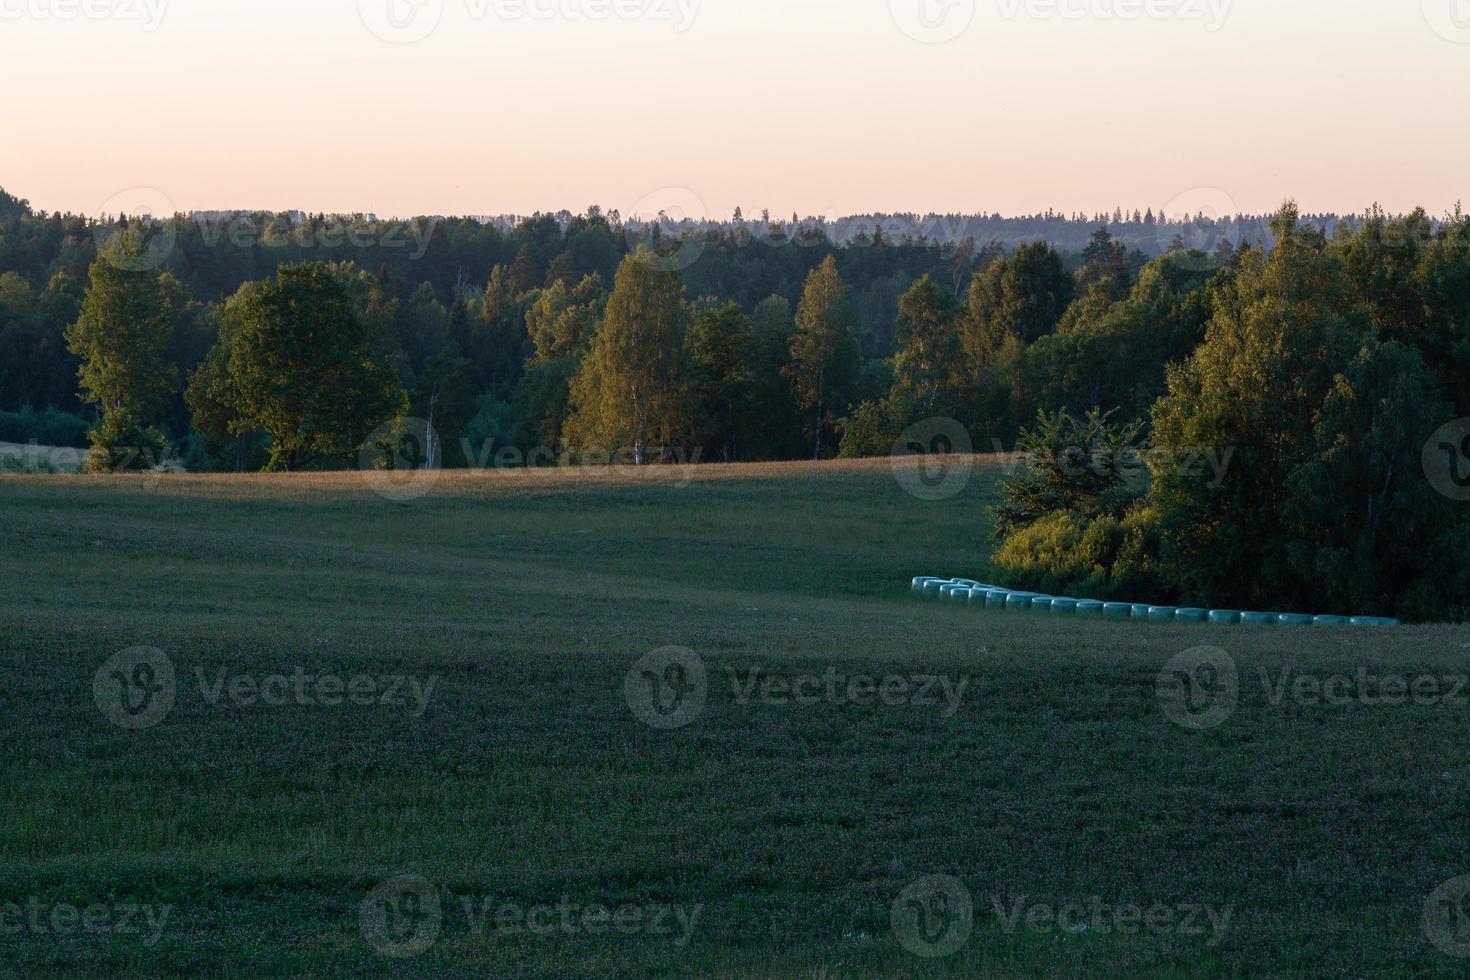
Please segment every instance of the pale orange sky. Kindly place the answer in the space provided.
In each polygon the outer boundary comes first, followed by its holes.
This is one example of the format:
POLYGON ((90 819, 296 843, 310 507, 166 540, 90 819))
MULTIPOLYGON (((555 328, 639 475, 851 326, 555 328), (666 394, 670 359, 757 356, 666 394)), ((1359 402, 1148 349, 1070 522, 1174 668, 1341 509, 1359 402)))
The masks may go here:
POLYGON ((734 207, 832 216, 874 210, 1027 212, 1145 208, 1265 211, 1293 196, 1308 210, 1358 211, 1377 200, 1394 211, 1422 204, 1437 214, 1463 196, 1470 137, 1464 93, 1470 80, 1470 0, 776 0, 0 0, 0 185, 44 209, 77 211, 234 208, 478 214, 603 207, 726 217, 734 207))

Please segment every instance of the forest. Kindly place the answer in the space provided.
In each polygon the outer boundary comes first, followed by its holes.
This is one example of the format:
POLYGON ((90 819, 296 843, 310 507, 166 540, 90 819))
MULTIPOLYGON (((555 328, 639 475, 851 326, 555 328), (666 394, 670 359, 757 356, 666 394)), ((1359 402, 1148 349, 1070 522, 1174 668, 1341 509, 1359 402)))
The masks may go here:
MULTIPOLYGON (((0 191, 0 441, 92 447, 87 466, 102 470, 173 463, 194 471, 334 469, 405 463, 400 438, 413 421, 434 435, 413 443, 406 466, 569 465, 618 457, 637 465, 692 458, 725 462, 890 455, 933 419, 955 420, 972 447, 1015 449, 1027 460, 996 510, 996 566, 1019 586, 1107 598, 1146 595, 1221 606, 1273 599, 1313 611, 1458 618, 1466 590, 1454 554, 1467 543, 1464 517, 1426 472, 1430 433, 1470 411, 1470 221, 1462 214, 1303 215, 1289 202, 1274 216, 1225 220, 1133 212, 1028 217, 870 215, 852 219, 639 220, 600 210, 494 219, 219 213, 161 219, 46 214, 0 191)), ((1448 447, 1440 465, 1458 482, 1460 457, 1448 447)))

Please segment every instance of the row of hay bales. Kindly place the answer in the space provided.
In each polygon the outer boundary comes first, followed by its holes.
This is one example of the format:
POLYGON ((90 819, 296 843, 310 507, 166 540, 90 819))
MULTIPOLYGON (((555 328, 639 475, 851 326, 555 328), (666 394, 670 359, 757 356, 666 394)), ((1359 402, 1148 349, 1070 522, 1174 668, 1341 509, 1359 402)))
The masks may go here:
POLYGON ((1090 617, 1115 620, 1140 620, 1154 622, 1266 625, 1313 625, 1396 626, 1399 621, 1382 617, 1319 615, 1203 609, 1058 597, 1008 589, 961 578, 945 579, 922 576, 913 579, 912 588, 916 595, 964 604, 971 607, 1012 612, 1029 612, 1090 617))

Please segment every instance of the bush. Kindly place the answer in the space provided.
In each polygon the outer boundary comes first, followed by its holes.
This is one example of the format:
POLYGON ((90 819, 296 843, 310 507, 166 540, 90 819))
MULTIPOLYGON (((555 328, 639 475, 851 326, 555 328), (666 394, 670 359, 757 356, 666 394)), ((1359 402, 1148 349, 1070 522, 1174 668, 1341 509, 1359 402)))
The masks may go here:
POLYGON ((76 415, 51 407, 38 411, 27 405, 17 412, 0 412, 0 441, 24 444, 34 443, 45 446, 83 448, 87 446, 88 421, 76 415))
POLYGON ((141 425, 133 415, 125 411, 108 412, 100 424, 89 433, 93 450, 88 456, 84 468, 88 472, 146 471, 154 469, 168 458, 169 444, 164 434, 155 427, 141 425))
POLYGON ((836 425, 841 436, 839 457, 844 459, 873 458, 891 455, 897 435, 888 411, 883 404, 870 401, 859 404, 851 417, 840 419, 836 425))
POLYGON ((1140 505, 1119 517, 1107 514, 1089 516, 1067 511, 1054 512, 1012 532, 994 555, 993 562, 1008 586, 1028 591, 1093 599, 1162 602, 1171 595, 1157 572, 1158 538, 1154 513, 1140 505))

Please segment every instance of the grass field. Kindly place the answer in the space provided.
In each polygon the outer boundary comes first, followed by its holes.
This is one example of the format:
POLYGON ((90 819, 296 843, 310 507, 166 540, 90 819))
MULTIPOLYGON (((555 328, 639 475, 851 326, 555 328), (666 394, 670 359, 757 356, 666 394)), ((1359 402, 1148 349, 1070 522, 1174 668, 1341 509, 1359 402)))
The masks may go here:
POLYGON ((1435 889, 1470 871, 1470 711, 1453 682, 1467 672, 1470 630, 1445 626, 1380 630, 1151 626, 974 612, 911 598, 911 575, 983 573, 995 468, 983 463, 962 495, 929 503, 906 494, 885 462, 626 471, 447 474, 421 499, 385 500, 355 476, 0 476, 0 718, 0 974, 876 977, 881 976, 1463 976, 1466 962, 1442 951, 1460 893, 1435 889), (1177 724, 1157 689, 1161 668, 1200 643, 1218 645, 1239 668, 1238 705, 1214 728, 1177 724), (707 671, 706 700, 671 700, 634 665, 675 683, 669 663, 707 671), (1376 703, 1386 675, 1419 683, 1408 703, 1376 703))

